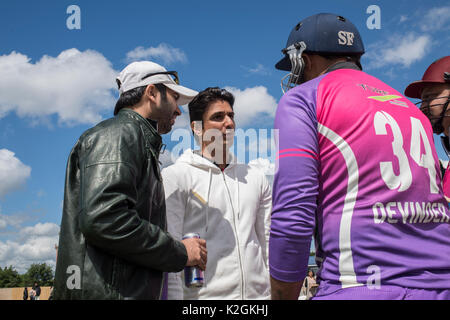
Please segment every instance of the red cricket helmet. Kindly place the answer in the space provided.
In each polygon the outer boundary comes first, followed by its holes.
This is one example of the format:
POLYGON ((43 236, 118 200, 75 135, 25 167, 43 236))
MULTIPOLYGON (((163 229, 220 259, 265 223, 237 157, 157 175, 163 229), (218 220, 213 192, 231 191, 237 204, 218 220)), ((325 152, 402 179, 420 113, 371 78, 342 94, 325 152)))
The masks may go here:
POLYGON ((430 65, 425 72, 422 78, 422 80, 413 82, 406 87, 405 91, 405 95, 411 98, 421 98, 422 91, 425 86, 429 84, 442 83, 450 83, 450 56, 446 56, 437 60, 430 65))

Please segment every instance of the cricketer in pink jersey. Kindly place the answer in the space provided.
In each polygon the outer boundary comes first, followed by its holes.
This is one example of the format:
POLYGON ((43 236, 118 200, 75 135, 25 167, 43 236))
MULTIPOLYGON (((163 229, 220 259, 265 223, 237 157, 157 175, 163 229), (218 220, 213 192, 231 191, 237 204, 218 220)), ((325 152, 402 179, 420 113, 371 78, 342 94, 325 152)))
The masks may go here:
MULTIPOLYGON (((269 247, 269 261, 272 284, 272 299, 297 299, 301 282, 306 274, 311 238, 315 238, 319 288, 314 299, 450 299, 450 230, 448 206, 443 194, 439 164, 433 141, 431 124, 422 112, 397 91, 372 76, 360 71, 359 56, 364 52, 357 29, 345 18, 330 14, 320 14, 305 19, 295 27, 288 41, 286 57, 291 60, 290 90, 280 99, 275 120, 275 128, 279 134, 277 168, 273 188, 273 206, 269 247), (309 34, 334 37, 340 39, 339 32, 346 35, 356 47, 353 52, 341 52, 333 59, 316 56, 315 52, 325 52, 308 38, 309 34), (306 37, 298 41, 298 35, 306 37)), ((286 59, 277 64, 277 68, 285 70, 286 59)))

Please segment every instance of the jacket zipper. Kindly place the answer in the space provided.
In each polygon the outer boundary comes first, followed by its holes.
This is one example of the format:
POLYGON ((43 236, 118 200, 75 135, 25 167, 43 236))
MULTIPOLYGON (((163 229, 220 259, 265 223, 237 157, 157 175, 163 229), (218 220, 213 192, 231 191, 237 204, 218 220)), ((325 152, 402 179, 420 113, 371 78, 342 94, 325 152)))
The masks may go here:
POLYGON ((241 300, 245 299, 244 298, 244 278, 243 273, 244 273, 242 265, 242 261, 241 254, 240 245, 236 224, 235 211, 233 205, 232 200, 229 189, 226 182, 224 172, 222 172, 222 175, 225 186, 226 187, 229 198, 230 201, 233 214, 233 222, 236 240, 237 242, 238 254, 240 271, 241 291, 241 300))

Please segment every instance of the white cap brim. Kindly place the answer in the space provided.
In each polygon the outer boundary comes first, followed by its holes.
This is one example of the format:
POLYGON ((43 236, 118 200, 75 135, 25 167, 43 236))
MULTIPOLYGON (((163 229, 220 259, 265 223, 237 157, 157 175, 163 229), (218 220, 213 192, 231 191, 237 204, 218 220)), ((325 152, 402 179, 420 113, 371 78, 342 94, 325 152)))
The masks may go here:
POLYGON ((198 93, 197 91, 188 88, 180 85, 168 83, 164 83, 164 85, 179 94, 179 99, 177 100, 177 104, 180 105, 185 105, 192 101, 194 98, 198 93))

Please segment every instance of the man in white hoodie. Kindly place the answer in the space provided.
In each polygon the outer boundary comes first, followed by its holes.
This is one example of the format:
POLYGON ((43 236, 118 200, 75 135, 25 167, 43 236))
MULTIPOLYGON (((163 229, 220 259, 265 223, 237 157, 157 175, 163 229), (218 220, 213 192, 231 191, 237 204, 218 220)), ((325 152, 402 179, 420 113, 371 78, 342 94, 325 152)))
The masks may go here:
POLYGON ((184 284, 184 273, 169 273, 168 288, 168 299, 183 299, 187 300, 202 299, 270 299, 270 281, 267 264, 271 206, 271 192, 269 183, 261 170, 245 164, 238 164, 234 156, 229 150, 233 143, 235 126, 233 106, 235 97, 227 91, 216 87, 206 89, 198 94, 189 104, 189 112, 192 132, 202 150, 186 150, 176 163, 166 168, 162 172, 166 198, 168 230, 175 239, 181 239, 183 235, 194 232, 199 233, 201 238, 205 239, 208 247, 208 258, 204 276, 204 286, 199 288, 187 288, 184 284))

